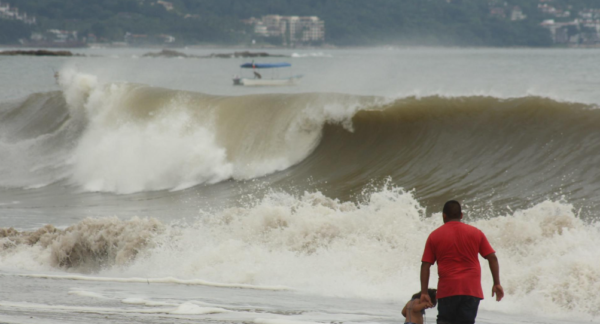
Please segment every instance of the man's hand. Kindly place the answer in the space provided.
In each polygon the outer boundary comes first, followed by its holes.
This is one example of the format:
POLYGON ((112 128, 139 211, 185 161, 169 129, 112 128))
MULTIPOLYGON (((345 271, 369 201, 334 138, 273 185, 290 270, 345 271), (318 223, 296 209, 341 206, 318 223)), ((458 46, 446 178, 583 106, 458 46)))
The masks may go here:
MULTIPOLYGON (((492 290, 492 297, 496 296, 496 300, 499 301, 504 297, 504 294, 503 287, 499 284, 495 285, 493 285, 492 290)), ((421 296, 421 299, 423 299, 423 296, 421 296)))
POLYGON ((433 307, 432 301, 431 300, 429 294, 425 293, 422 293, 420 298, 420 302, 423 303, 425 303, 427 308, 429 308, 433 307))

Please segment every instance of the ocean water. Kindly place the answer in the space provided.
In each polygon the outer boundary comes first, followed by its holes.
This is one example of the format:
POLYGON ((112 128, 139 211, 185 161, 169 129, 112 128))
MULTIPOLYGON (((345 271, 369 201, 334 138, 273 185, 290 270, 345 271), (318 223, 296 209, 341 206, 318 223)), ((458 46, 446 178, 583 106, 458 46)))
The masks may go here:
MULTIPOLYGON (((142 55, 155 49, 79 49, 87 57, 0 57, 0 234, 0 323, 246 323, 269 324, 346 323, 402 323, 401 308, 419 288, 420 257, 428 234, 442 224, 440 208, 447 199, 463 201, 465 221, 483 230, 498 254, 506 297, 499 303, 491 298, 491 276, 482 258, 482 279, 486 298, 481 304, 477 323, 600 323, 600 171, 600 50, 580 50, 387 48, 330 50, 270 50, 289 57, 254 59, 261 62, 291 62, 293 71, 263 72, 263 77, 303 74, 300 84, 292 87, 234 87, 231 80, 245 59, 147 58, 142 55)), ((182 49, 187 54, 227 53, 234 49, 182 49)), ((436 310, 427 310, 426 323, 435 323, 436 310)), ((437 284, 434 266, 430 286, 437 284)))

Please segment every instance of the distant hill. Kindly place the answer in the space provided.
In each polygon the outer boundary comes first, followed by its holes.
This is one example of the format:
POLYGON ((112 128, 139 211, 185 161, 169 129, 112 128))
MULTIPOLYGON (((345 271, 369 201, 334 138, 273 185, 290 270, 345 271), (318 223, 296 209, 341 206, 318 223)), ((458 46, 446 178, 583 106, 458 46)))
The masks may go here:
POLYGON ((0 19, 0 44, 13 44, 18 43, 19 39, 26 38, 30 37, 31 31, 31 27, 24 23, 17 21, 4 19, 0 19))
MULTIPOLYGON (((326 43, 339 46, 402 45, 493 46, 551 46, 552 42, 549 31, 540 26, 540 22, 547 17, 539 10, 540 0, 305 0, 173 0, 169 1, 151 0, 0 0, 4 3, 9 3, 37 18, 37 24, 32 28, 40 32, 49 29, 76 30, 81 37, 92 34, 100 41, 124 41, 125 33, 154 36, 164 34, 175 36, 176 43, 195 44, 209 43, 220 44, 245 44, 256 38, 251 26, 243 24, 240 20, 271 14, 307 16, 317 16, 325 21, 326 43), (510 19, 510 12, 515 6, 519 6, 526 18, 514 21, 510 19)), ((600 5, 598 0, 546 0, 542 3, 552 3, 555 7, 568 8, 575 12, 582 9, 600 5)), ((16 38, 0 36, 0 42, 16 38)), ((0 28, 0 33, 7 33, 4 28, 0 28)))

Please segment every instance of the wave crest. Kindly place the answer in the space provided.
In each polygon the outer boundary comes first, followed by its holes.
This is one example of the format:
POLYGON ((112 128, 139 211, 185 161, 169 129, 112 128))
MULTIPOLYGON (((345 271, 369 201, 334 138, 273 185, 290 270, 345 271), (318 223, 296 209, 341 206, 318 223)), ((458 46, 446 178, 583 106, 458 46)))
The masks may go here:
POLYGON ((158 220, 134 218, 129 221, 122 221, 116 218, 109 218, 95 219, 89 218, 63 230, 58 229, 51 225, 47 225, 33 232, 24 231, 20 232, 10 228, 0 228, 0 241, 2 249, 2 254, 11 254, 20 249, 24 245, 44 249, 50 266, 68 269, 72 268, 84 272, 97 271, 102 268, 117 265, 123 265, 133 260, 139 252, 153 244, 152 238, 164 231, 164 227, 158 220))
POLYGON ((504 99, 489 97, 412 97, 393 100, 337 94, 278 94, 224 97, 131 84, 101 84, 92 76, 65 73, 61 78, 64 100, 60 100, 55 93, 33 95, 15 108, 7 108, 8 114, 0 115, 0 123, 7 124, 15 116, 20 116, 22 125, 40 124, 37 113, 51 104, 60 113, 53 128, 42 134, 19 139, 14 129, 12 143, 0 140, 0 151, 9 163, 0 166, 1 186, 37 187, 63 179, 86 191, 103 191, 123 194, 159 190, 176 190, 233 179, 239 181, 254 179, 285 170, 271 178, 263 178, 268 183, 283 178, 301 189, 307 188, 326 191, 332 197, 351 201, 366 185, 392 177, 396 185, 416 190, 416 195, 426 206, 437 208, 440 202, 459 196, 467 203, 479 204, 482 210, 491 208, 524 208, 547 199, 559 200, 563 195, 572 203, 584 202, 590 207, 600 205, 600 198, 593 194, 600 189, 600 182, 591 166, 596 164, 600 150, 600 111, 591 106, 536 97, 504 99))
MULTIPOLYGON (((79 271, 100 271, 100 275, 112 278, 160 278, 175 277, 174 281, 197 280, 233 286, 288 287, 318 294, 337 296, 403 300, 419 289, 418 274, 422 252, 428 234, 442 224, 440 212, 426 218, 425 210, 410 193, 394 187, 385 187, 370 193, 363 203, 343 202, 316 192, 296 196, 284 193, 273 193, 251 205, 204 213, 196 222, 189 224, 178 222, 165 226, 155 220, 141 219, 121 221, 111 218, 83 221, 65 230, 47 227, 31 233, 10 233, 1 239, 4 247, 0 254, 2 264, 20 264, 12 261, 20 257, 34 258, 54 267, 79 271)), ((465 220, 483 231, 497 252, 501 266, 501 279, 508 297, 500 304, 486 298, 481 308, 515 313, 597 315, 599 269, 597 265, 600 224, 584 222, 573 211, 573 206, 565 203, 546 201, 529 208, 487 219, 477 219, 477 212, 467 207, 465 220)), ((492 279, 482 258, 482 283, 485 291, 492 285, 492 279)), ((38 270, 41 265, 24 265, 26 270, 38 270)), ((432 276, 438 271, 433 267, 432 276)))

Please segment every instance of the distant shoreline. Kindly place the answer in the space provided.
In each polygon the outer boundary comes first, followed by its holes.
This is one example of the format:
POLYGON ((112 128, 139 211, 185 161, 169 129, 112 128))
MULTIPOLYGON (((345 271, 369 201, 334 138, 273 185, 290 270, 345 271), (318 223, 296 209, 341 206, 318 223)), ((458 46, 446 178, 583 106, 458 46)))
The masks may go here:
POLYGON ((269 46, 249 46, 244 44, 230 45, 208 44, 201 44, 174 46, 165 46, 149 44, 142 46, 135 46, 119 44, 115 44, 93 43, 86 46, 69 46, 65 47, 51 46, 34 46, 18 44, 0 44, 0 49, 4 50, 25 51, 33 51, 37 50, 48 51, 80 50, 91 49, 136 49, 159 50, 213 49, 244 49, 248 51, 281 50, 355 50, 377 48, 404 49, 425 49, 430 48, 459 49, 596 49, 600 48, 600 44, 567 45, 569 46, 559 45, 544 47, 508 46, 500 46, 496 47, 488 46, 453 46, 441 45, 437 46, 431 45, 394 45, 388 44, 364 46, 335 46, 331 45, 317 46, 308 46, 290 47, 267 45, 269 46))
MULTIPOLYGON (((290 57, 289 55, 273 54, 265 52, 260 52, 256 51, 252 52, 248 51, 238 51, 227 53, 213 53, 206 55, 193 55, 168 49, 164 49, 159 52, 148 52, 140 56, 142 57, 159 58, 179 58, 202 59, 219 58, 223 59, 236 58, 248 58, 281 57, 290 57)), ((58 50, 36 49, 38 50, 12 50, 0 51, 0 56, 35 56, 58 57, 71 57, 75 56, 82 57, 86 57, 89 55, 78 53, 74 53, 69 50, 62 49, 58 50)))

